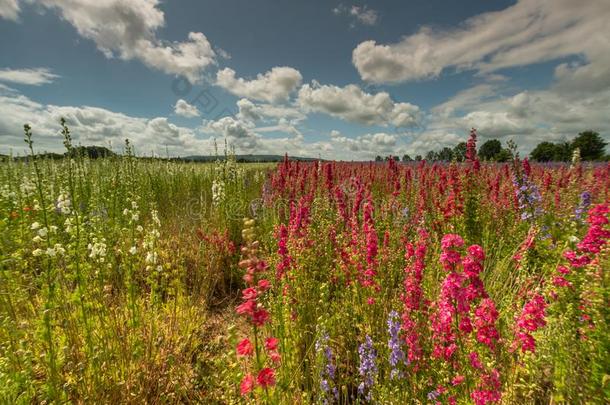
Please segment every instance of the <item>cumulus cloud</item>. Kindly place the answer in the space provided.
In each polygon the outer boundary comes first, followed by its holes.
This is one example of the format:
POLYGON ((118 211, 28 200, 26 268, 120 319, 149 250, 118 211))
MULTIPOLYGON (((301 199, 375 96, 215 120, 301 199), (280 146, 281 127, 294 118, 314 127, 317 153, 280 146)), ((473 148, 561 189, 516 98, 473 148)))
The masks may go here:
POLYGON ((305 119, 306 115, 297 108, 291 106, 260 103, 255 103, 245 98, 238 100, 237 105, 239 111, 237 117, 245 120, 255 122, 259 121, 278 120, 282 119, 287 120, 293 123, 297 123, 305 119))
POLYGON ((19 5, 18 0, 0 0, 0 18, 16 21, 18 17, 20 9, 19 5))
POLYGON ((186 118, 190 118, 199 117, 200 113, 196 106, 190 104, 183 99, 179 99, 176 103, 174 107, 174 111, 176 115, 181 116, 186 118))
POLYGON ((33 68, 31 69, 0 69, 0 81, 9 82, 20 84, 39 86, 41 85, 50 83, 61 76, 54 74, 48 68, 33 68))
MULTIPOLYGON (((436 30, 430 27, 424 27, 414 34, 406 37, 397 43, 386 45, 370 40, 360 43, 353 51, 352 59, 363 80, 380 83, 392 83, 436 77, 445 69, 454 68, 461 70, 472 69, 482 72, 491 72, 503 68, 526 65, 573 55, 583 55, 587 62, 593 63, 599 54, 607 54, 610 32, 607 28, 607 22, 610 18, 610 1, 593 1, 583 4, 570 0, 523 0, 504 10, 480 14, 465 21, 458 29, 436 30)), ((584 72, 580 66, 581 75, 600 75, 600 72, 584 72)))
POLYGON ((301 84, 302 76, 298 70, 290 67, 275 67, 263 74, 258 74, 256 78, 251 80, 236 77, 236 72, 229 68, 225 68, 217 72, 216 84, 233 94, 245 98, 273 103, 287 100, 292 92, 301 84))
POLYGON ((153 149, 163 149, 167 146, 172 147, 176 153, 193 152, 203 153, 206 149, 202 141, 196 138, 192 130, 169 123, 166 118, 158 117, 151 119, 131 116, 101 108, 86 106, 82 107, 49 105, 39 103, 3 85, 0 89, 0 116, 4 117, 0 122, 0 137, 4 153, 12 146, 19 151, 23 146, 23 126, 26 122, 31 125, 34 133, 34 145, 37 150, 62 151, 62 139, 59 133, 59 119, 65 118, 72 132, 75 143, 86 145, 105 145, 112 144, 115 148, 123 144, 127 137, 139 152, 148 153, 153 149))
POLYGON ((366 5, 362 6, 351 5, 353 6, 347 6, 343 4, 339 4, 338 6, 332 9, 333 14, 338 15, 345 15, 353 18, 351 26, 354 27, 356 22, 364 25, 371 26, 376 25, 379 19, 379 13, 375 10, 369 8, 366 5))
POLYGON ((394 134, 383 133, 365 134, 354 138, 345 136, 335 129, 330 132, 331 143, 339 150, 345 151, 342 155, 339 151, 339 155, 347 159, 372 159, 377 155, 386 155, 390 154, 397 155, 403 149, 398 144, 398 137, 394 134))
POLYGON ((230 116, 226 116, 214 121, 205 121, 203 129, 206 132, 215 134, 224 138, 232 145, 236 146, 240 151, 254 151, 258 144, 259 135, 253 131, 254 125, 248 122, 240 120, 230 116))
MULTIPOLYGON (((116 0, 93 1, 89 0, 38 0, 39 4, 58 13, 60 17, 71 24, 82 37, 92 40, 107 58, 118 57, 124 60, 136 59, 148 66, 168 74, 182 75, 193 83, 199 82, 204 69, 216 63, 216 54, 205 35, 199 32, 190 32, 185 42, 169 42, 160 40, 155 33, 165 25, 164 13, 158 8, 159 0, 132 0, 128 1, 116 0)), ((10 15, 11 8, 2 5, 3 15, 10 15)), ((0 0, 10 5, 18 5, 15 1, 0 0)))
POLYGON ((420 112, 417 106, 407 103, 398 103, 393 101, 387 92, 379 92, 375 94, 366 93, 359 87, 353 84, 342 87, 331 85, 321 85, 315 81, 310 84, 303 85, 298 94, 298 103, 304 110, 323 113, 352 122, 368 125, 374 125, 404 127, 414 126, 418 123, 420 112))

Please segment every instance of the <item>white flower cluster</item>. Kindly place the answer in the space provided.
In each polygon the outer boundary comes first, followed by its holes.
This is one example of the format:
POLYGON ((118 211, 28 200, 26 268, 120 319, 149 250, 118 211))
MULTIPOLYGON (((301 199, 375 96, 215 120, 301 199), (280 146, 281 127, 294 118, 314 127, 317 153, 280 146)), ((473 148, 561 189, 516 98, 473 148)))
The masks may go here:
POLYGON ((129 217, 129 221, 130 223, 134 223, 138 221, 139 219, 139 213, 138 206, 137 202, 132 200, 131 203, 131 208, 125 208, 123 211, 123 215, 127 217, 129 217))
POLYGON ((4 184, 0 190, 0 194, 4 200, 12 200, 16 197, 16 193, 10 190, 10 189, 9 185, 4 184))
POLYGON ((69 197, 68 193, 62 190, 59 195, 56 202, 56 210, 62 214, 65 215, 69 215, 71 212, 71 201, 69 197))
POLYGON ((578 147, 574 149, 571 160, 573 165, 575 165, 581 162, 581 158, 580 147, 579 149, 578 147))
POLYGON ((31 195, 33 194, 36 189, 36 185, 27 177, 26 176, 20 186, 20 190, 24 197, 26 198, 31 195))
POLYGON ((38 248, 33 251, 32 254, 37 257, 42 255, 45 254, 50 257, 61 256, 65 254, 65 250, 63 246, 62 245, 57 243, 53 247, 49 247, 43 250, 43 249, 38 248))
POLYGON ((214 180, 212 186, 212 199, 213 205, 217 206, 218 205, 225 199, 225 183, 221 180, 214 180))
POLYGON ((91 243, 88 244, 89 256, 92 259, 100 263, 104 263, 107 251, 107 247, 106 242, 104 238, 100 238, 94 237, 91 243))
POLYGON ((143 244, 143 247, 146 251, 146 256, 145 260, 146 264, 146 270, 149 271, 155 270, 160 273, 163 269, 159 262, 158 258, 158 254, 156 251, 156 244, 160 236, 159 227, 160 229, 160 221, 156 210, 152 210, 151 214, 152 220, 152 227, 145 236, 143 244))

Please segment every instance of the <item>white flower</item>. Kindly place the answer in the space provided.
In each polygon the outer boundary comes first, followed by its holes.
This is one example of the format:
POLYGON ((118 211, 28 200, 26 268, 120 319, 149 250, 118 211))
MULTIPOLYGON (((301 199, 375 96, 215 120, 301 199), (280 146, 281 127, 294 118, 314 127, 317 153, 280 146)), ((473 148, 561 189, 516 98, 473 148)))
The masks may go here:
POLYGON ((40 228, 41 225, 37 222, 35 222, 31 225, 31 229, 34 230, 36 230, 40 228))
POLYGON ((125 216, 129 215, 129 211, 126 207, 123 211, 123 215, 125 216))
POLYGON ((54 246, 54 250, 56 251, 58 255, 63 255, 65 254, 65 250, 61 244, 55 244, 54 246))
POLYGON ((50 257, 54 257, 56 254, 56 252, 54 248, 52 248, 50 247, 46 249, 46 254, 50 257))
POLYGON ((38 235, 36 235, 32 240, 34 241, 32 242, 39 243, 43 241, 43 239, 38 235))
POLYGON ((43 238, 47 236, 48 232, 47 228, 45 227, 43 227, 38 230, 38 235, 43 238))
POLYGON ((136 231, 141 233, 142 231, 143 233, 143 227, 140 225, 139 224, 136 228, 136 231))
POLYGON ((32 252, 33 256, 36 256, 37 257, 42 255, 43 253, 42 249, 36 248, 38 249, 36 249, 32 252))
POLYGON ((137 251, 137 250, 136 246, 132 246, 129 250, 129 252, 131 255, 135 255, 137 251))

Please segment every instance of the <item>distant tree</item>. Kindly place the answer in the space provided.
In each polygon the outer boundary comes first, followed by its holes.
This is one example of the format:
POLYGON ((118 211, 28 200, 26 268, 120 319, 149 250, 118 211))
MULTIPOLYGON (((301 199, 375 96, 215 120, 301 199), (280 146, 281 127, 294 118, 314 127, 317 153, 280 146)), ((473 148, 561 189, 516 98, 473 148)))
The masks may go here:
POLYGON ((402 161, 405 162, 410 162, 414 160, 407 154, 405 154, 404 156, 403 154, 402 161))
POLYGON ((437 155, 435 151, 428 151, 425 157, 426 160, 429 161, 433 161, 437 160, 437 155))
POLYGON ((496 139, 491 139, 482 144, 479 150, 478 154, 480 159, 488 161, 495 160, 496 155, 498 155, 502 150, 502 146, 500 141, 496 139))
POLYGON ((379 162, 383 161, 383 158, 381 156, 377 155, 375 158, 376 163, 377 162, 379 162))
POLYGON ((557 145, 551 142, 545 141, 540 143, 531 151, 530 155, 531 159, 540 162, 546 162, 553 161, 557 155, 558 149, 557 145))
POLYGON ((581 159, 586 161, 599 160, 603 158, 605 154, 605 147, 607 144, 596 131, 588 130, 589 131, 582 132, 571 142, 572 149, 579 148, 580 150, 581 159))
POLYGON ((500 162, 506 162, 511 161, 513 157, 511 152, 509 149, 503 148, 495 157, 495 161, 500 162))
POLYGON ((417 155, 416 154, 415 161, 420 162, 418 161, 422 161, 422 159, 423 159, 421 155, 417 155))
POLYGON ((466 150, 466 146, 467 146, 466 142, 460 142, 454 147, 453 151, 453 155, 457 162, 462 162, 465 160, 466 150))
POLYGON ((573 151, 573 147, 571 142, 567 141, 563 141, 563 142, 556 144, 555 156, 553 158, 554 161, 562 161, 566 162, 571 160, 573 151))
POLYGON ((452 149, 448 147, 445 147, 437 154, 438 160, 445 161, 451 161, 453 158, 453 153, 452 149))

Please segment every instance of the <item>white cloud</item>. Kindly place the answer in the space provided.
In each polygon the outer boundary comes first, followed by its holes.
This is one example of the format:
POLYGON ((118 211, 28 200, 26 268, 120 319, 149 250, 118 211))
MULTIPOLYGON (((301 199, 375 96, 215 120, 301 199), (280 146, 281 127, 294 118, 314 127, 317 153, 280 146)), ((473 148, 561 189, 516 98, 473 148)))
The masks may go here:
POLYGON ((351 26, 354 27, 356 22, 364 25, 371 26, 376 25, 379 19, 379 13, 375 10, 369 8, 366 5, 362 6, 351 5, 353 6, 347 6, 343 4, 339 4, 338 6, 332 9, 333 14, 338 15, 343 15, 350 16, 353 20, 351 26))
POLYGON ((0 18, 16 21, 17 20, 20 9, 19 5, 18 0, 0 0, 0 18))
POLYGON ((284 119, 296 124, 307 117, 299 109, 291 106, 268 104, 263 103, 257 104, 245 98, 238 100, 237 105, 239 110, 237 117, 244 120, 255 122, 263 120, 266 121, 276 119, 274 120, 284 119))
POLYGON ((383 133, 367 134, 354 138, 343 136, 337 129, 330 132, 331 142, 337 149, 341 151, 339 156, 349 160, 364 159, 372 159, 377 155, 389 155, 387 154, 397 155, 404 149, 398 145, 398 137, 394 134, 383 133))
POLYGON ((352 84, 342 87, 331 85, 321 85, 315 81, 310 84, 303 85, 298 94, 298 103, 305 110, 324 113, 352 122, 368 125, 380 125, 384 126, 391 125, 398 127, 405 127, 417 125, 420 113, 417 106, 407 103, 395 103, 387 92, 382 92, 371 94, 365 92, 357 86, 352 84))
POLYGON ((176 103, 174 107, 174 111, 176 115, 188 118, 199 117, 200 113, 196 106, 190 104, 183 99, 179 99, 176 103))
POLYGON ((0 89, 0 116, 5 117, 0 122, 0 136, 3 153, 12 147, 19 151, 23 149, 23 124, 31 124, 34 135, 34 147, 39 151, 62 151, 62 139, 59 133, 59 119, 65 117, 73 135, 74 142, 85 145, 106 145, 110 144, 119 150, 127 137, 140 153, 149 153, 153 150, 163 151, 166 146, 171 147, 173 153, 209 153, 211 149, 204 141, 196 138, 192 130, 169 123, 166 118, 160 117, 150 119, 131 116, 101 108, 86 106, 79 107, 69 106, 45 105, 34 101, 12 89, 2 85, 0 89))
POLYGON ((388 83, 437 77, 444 69, 452 67, 460 70, 473 69, 482 72, 491 72, 502 68, 526 65, 573 55, 583 55, 588 62, 593 62, 598 55, 608 53, 610 38, 607 22, 610 18, 610 1, 600 1, 576 2, 572 0, 521 0, 517 4, 500 11, 484 13, 468 19, 458 29, 436 30, 426 27, 394 44, 384 45, 371 40, 360 43, 353 51, 352 59, 363 80, 388 83))
POLYGON ((248 122, 240 120, 230 116, 226 116, 215 121, 204 121, 204 132, 212 133, 224 137, 231 144, 235 146, 242 151, 254 151, 258 145, 259 135, 253 131, 254 125, 248 122))
POLYGON ((34 68, 32 69, 0 69, 0 81, 9 82, 20 84, 39 86, 40 85, 50 83, 61 76, 54 74, 48 68, 34 68))
MULTIPOLYGON (((82 37, 92 40, 100 51, 109 58, 116 56, 124 60, 136 59, 148 66, 168 74, 182 75, 193 83, 199 82, 204 69, 216 63, 216 55, 206 36, 199 32, 189 32, 187 42, 169 42, 158 39, 155 33, 165 25, 164 13, 158 8, 159 0, 132 0, 128 1, 118 0, 39 0, 38 3, 45 7, 56 11, 61 17, 72 25, 82 37)), ((12 10, 3 6, 2 10, 12 10)), ((9 0, 8 4, 17 4, 9 0)))
POLYGON ((275 67, 263 74, 258 74, 256 78, 251 80, 236 77, 236 72, 229 68, 225 68, 217 72, 216 84, 237 96, 255 100, 264 101, 273 103, 287 100, 292 92, 301 84, 302 77, 299 71, 290 67, 275 67))

